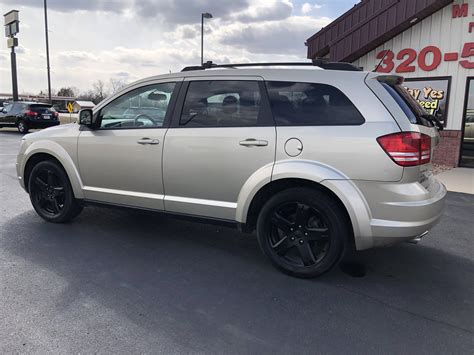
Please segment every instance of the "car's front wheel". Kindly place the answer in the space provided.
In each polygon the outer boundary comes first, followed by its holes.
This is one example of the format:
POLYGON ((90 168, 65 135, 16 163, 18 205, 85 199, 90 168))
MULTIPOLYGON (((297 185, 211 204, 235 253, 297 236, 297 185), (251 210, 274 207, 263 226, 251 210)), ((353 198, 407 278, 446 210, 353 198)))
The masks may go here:
POLYGON ((29 133, 28 132, 29 128, 26 122, 22 119, 18 122, 17 127, 18 131, 23 134, 29 133))
POLYGON ((28 181, 30 199, 34 208, 39 215, 47 221, 55 223, 61 223, 70 221, 82 211, 82 207, 74 197, 73 191, 67 175, 61 166, 55 162, 50 160, 40 162, 33 167, 28 181))
POLYGON ((278 193, 268 200, 261 210, 257 223, 257 230, 258 240, 261 248, 275 267, 293 276, 308 278, 318 276, 328 271, 339 262, 346 247, 350 231, 345 213, 338 203, 329 195, 319 190, 307 188, 292 188, 278 193))

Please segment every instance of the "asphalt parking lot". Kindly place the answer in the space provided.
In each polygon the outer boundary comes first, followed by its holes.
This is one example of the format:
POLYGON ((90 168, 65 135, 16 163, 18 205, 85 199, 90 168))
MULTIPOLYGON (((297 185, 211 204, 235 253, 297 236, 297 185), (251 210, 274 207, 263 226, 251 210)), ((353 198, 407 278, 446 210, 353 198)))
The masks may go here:
POLYGON ((49 224, 38 217, 31 207, 28 196, 18 185, 15 170, 16 154, 21 137, 18 132, 0 131, 0 353, 93 353, 404 353, 444 353, 472 354, 474 341, 474 195, 449 193, 444 218, 419 245, 407 244, 359 253, 359 260, 365 269, 364 277, 355 277, 339 269, 314 280, 295 279, 278 272, 261 255, 255 239, 231 229, 188 222, 140 212, 89 207, 73 223, 64 225, 49 224))

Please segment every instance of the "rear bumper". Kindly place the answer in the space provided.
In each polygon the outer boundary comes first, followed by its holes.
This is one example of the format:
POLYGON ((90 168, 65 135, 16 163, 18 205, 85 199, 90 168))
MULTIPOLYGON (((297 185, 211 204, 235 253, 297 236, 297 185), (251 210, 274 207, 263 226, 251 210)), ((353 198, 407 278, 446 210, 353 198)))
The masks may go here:
POLYGON ((28 122, 27 123, 29 128, 33 129, 37 129, 46 128, 59 125, 61 121, 57 120, 28 120, 28 122))
POLYGON ((373 247, 386 246, 410 240, 430 230, 439 220, 443 211, 444 203, 447 192, 445 186, 432 176, 426 188, 419 183, 389 183, 367 182, 354 182, 365 198, 370 212, 370 235, 364 235, 356 236, 356 245, 358 250, 373 247))

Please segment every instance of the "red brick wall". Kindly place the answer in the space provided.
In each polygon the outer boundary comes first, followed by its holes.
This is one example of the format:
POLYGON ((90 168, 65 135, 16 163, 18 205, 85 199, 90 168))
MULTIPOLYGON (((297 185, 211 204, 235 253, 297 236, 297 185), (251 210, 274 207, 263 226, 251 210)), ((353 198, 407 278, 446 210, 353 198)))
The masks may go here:
POLYGON ((460 151, 462 131, 458 130, 444 130, 440 132, 440 141, 438 145, 434 151, 433 163, 440 164, 452 167, 456 167, 458 163, 460 151))

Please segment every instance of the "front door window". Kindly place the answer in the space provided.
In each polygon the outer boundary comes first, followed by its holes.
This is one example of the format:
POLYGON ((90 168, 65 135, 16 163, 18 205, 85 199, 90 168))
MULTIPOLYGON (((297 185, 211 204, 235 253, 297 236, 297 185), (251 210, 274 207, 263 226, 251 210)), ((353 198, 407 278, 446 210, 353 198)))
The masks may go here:
POLYGON ((151 128, 163 127, 167 110, 176 83, 161 83, 142 87, 131 91, 121 96, 110 103, 101 110, 100 115, 100 129, 151 128))

